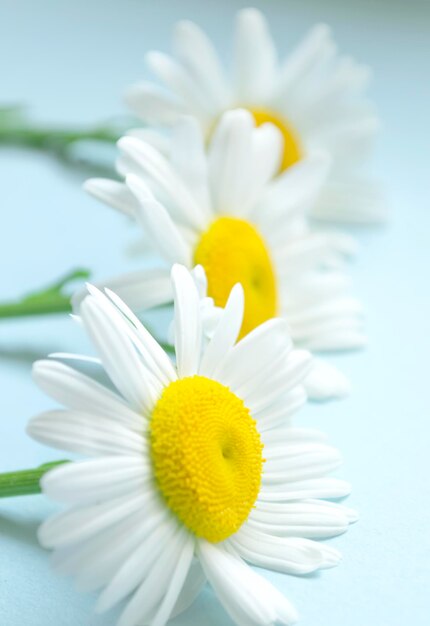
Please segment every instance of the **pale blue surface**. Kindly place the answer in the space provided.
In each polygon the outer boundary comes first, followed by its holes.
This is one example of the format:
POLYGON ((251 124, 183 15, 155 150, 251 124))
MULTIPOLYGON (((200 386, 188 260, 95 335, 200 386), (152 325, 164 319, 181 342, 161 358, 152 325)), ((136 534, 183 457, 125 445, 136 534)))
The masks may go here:
MULTIPOLYGON (((349 533, 331 542, 342 550, 345 562, 338 568, 305 579, 266 574, 299 608, 302 626, 427 626, 430 622, 430 529, 429 476, 430 421, 428 395, 429 379, 429 185, 429 45, 430 5, 426 1, 301 1, 255 2, 267 10, 280 48, 286 50, 314 21, 329 21, 343 49, 374 66, 376 77, 373 92, 385 124, 374 169, 385 180, 393 216, 389 228, 359 234, 362 250, 353 269, 357 291, 368 309, 369 350, 335 359, 353 379, 355 394, 347 402, 305 410, 301 423, 322 425, 347 458, 341 473, 355 485, 349 503, 360 511, 361 520, 349 533)), ((119 96, 125 86, 144 75, 143 54, 149 48, 167 49, 172 23, 182 16, 198 19, 220 45, 230 39, 232 14, 242 3, 231 0, 201 1, 76 0, 72 2, 3 0, 0 7, 0 57, 2 62, 0 100, 29 102, 39 119, 78 122, 98 120, 122 112, 119 96)), ((130 238, 130 230, 121 218, 97 204, 80 190, 80 179, 46 157, 25 152, 1 150, 0 299, 11 297, 50 280, 75 265, 90 265, 98 278, 131 266, 120 254, 130 238)), ((0 624, 10 626, 112 626, 117 614, 92 615, 93 596, 76 593, 70 580, 57 577, 49 567, 48 554, 37 545, 35 528, 52 508, 42 497, 0 501, 0 624)), ((23 432, 28 418, 51 404, 33 385, 29 375, 31 359, 53 350, 82 349, 85 344, 71 322, 59 317, 0 324, 0 460, 4 470, 35 465, 59 455, 30 441, 23 432)), ((230 626, 230 621, 207 590, 192 609, 174 622, 178 626, 230 626)))

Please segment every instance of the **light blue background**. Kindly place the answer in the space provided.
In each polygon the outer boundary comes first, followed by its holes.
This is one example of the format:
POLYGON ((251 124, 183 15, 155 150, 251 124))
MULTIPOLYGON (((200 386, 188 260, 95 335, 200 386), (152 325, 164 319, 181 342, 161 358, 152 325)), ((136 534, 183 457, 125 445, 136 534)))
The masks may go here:
MULTIPOLYGON (((374 67, 376 78, 372 91, 385 124, 374 166, 375 173, 384 179, 393 219, 387 228, 357 232, 362 249, 353 269, 357 293, 368 308, 369 350, 335 358, 354 382, 354 394, 348 401, 304 410, 299 422, 323 427, 347 459, 340 474, 352 481, 355 490, 348 502, 360 511, 361 520, 349 533, 331 542, 342 550, 345 559, 340 567, 305 579, 266 574, 299 608, 302 626, 427 626, 430 622, 430 534, 429 295, 429 123, 430 4, 425 1, 300 1, 254 2, 266 10, 280 50, 288 50, 312 23, 323 20, 332 25, 341 48, 374 67)), ((39 120, 82 123, 101 120, 124 111, 119 98, 125 86, 144 76, 143 53, 150 48, 168 49, 172 24, 180 17, 195 18, 221 46, 229 45, 234 12, 244 4, 235 0, 211 1, 76 0, 72 2, 3 0, 0 7, 0 101, 29 103, 39 120)), ((48 282, 77 264, 92 267, 97 279, 132 266, 121 254, 132 233, 125 222, 81 192, 81 178, 44 155, 3 148, 0 152, 1 192, 0 299, 9 298, 48 282)), ((70 580, 57 577, 50 568, 48 554, 38 546, 34 531, 52 507, 41 496, 24 499, 0 501, 0 624, 10 626, 112 626, 118 614, 92 615, 93 597, 76 593, 70 580)), ((23 432, 28 418, 51 404, 30 382, 30 361, 53 350, 83 350, 85 343, 71 321, 60 316, 0 324, 0 465, 5 471, 35 465, 59 455, 30 441, 23 432)), ((230 622, 209 591, 204 591, 195 607, 174 622, 178 626, 230 626, 230 622)))

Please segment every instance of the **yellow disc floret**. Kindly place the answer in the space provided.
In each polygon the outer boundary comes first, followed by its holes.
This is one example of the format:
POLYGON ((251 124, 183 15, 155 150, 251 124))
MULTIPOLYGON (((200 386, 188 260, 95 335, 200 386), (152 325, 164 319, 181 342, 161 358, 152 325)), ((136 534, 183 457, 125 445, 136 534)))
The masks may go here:
POLYGON ((193 376, 173 382, 164 390, 153 411, 150 427, 151 456, 157 484, 168 506, 179 519, 192 533, 211 542, 220 542, 236 532, 247 518, 256 500, 260 487, 262 468, 262 445, 256 425, 243 401, 222 384, 201 376, 193 376))
POLYGON ((221 217, 211 224, 208 230, 202 235, 194 252, 194 262, 204 267, 208 283, 208 295, 213 298, 217 306, 224 307, 233 286, 237 283, 241 283, 245 296, 245 311, 240 336, 245 335, 263 322, 275 316, 277 312, 277 287, 272 263, 265 242, 254 226, 245 220, 229 217, 221 217))
POLYGON ((282 172, 302 158, 302 150, 297 136, 295 132, 284 118, 280 114, 270 110, 254 108, 256 109, 249 109, 255 120, 256 127, 268 122, 273 124, 281 131, 284 141, 284 149, 280 168, 282 172))

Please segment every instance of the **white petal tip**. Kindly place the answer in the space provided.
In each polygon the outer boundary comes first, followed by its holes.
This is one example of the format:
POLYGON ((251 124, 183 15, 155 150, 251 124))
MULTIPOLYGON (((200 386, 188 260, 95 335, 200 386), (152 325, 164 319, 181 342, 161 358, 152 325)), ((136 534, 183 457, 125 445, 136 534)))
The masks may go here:
POLYGON ((342 399, 350 395, 352 388, 351 384, 347 377, 335 368, 327 363, 322 361, 316 360, 304 383, 308 397, 311 401, 322 402, 337 399, 342 399))
POLYGON ((90 179, 87 179, 83 184, 83 188, 84 190, 92 195, 97 191, 99 187, 99 183, 100 179, 94 178, 90 179))
POLYGON ((346 515, 349 523, 351 524, 356 523, 359 519, 359 514, 356 510, 348 508, 346 511, 346 515))

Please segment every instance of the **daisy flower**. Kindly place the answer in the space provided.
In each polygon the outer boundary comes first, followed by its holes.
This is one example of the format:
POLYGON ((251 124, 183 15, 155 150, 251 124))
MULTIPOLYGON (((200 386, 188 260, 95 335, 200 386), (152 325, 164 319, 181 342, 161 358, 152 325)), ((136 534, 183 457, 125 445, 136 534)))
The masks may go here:
POLYGON ((229 615, 240 626, 290 625, 297 618, 294 608, 267 580, 256 573, 247 563, 291 574, 303 574, 338 564, 338 550, 314 540, 343 533, 355 515, 341 505, 320 499, 344 497, 350 489, 344 481, 324 476, 339 464, 339 454, 315 431, 288 426, 293 412, 306 400, 301 384, 310 360, 308 352, 293 350, 284 319, 270 319, 236 344, 243 317, 243 291, 239 284, 232 291, 211 341, 202 349, 201 309, 197 289, 189 272, 182 266, 173 266, 172 279, 175 298, 175 365, 126 305, 111 291, 105 295, 92 287, 80 307, 81 320, 116 391, 107 388, 61 362, 46 360, 35 363, 34 377, 39 386, 67 409, 46 412, 32 419, 28 431, 38 441, 95 459, 67 463, 46 474, 41 482, 44 493, 69 507, 44 523, 39 532, 40 543, 55 550, 54 563, 61 572, 75 575, 80 589, 101 590, 96 609, 102 612, 127 598, 119 626, 161 626, 192 603, 206 579, 229 615))
POLYGON ((173 39, 174 57, 154 50, 146 55, 148 67, 167 89, 146 81, 137 84, 128 91, 127 102, 134 112, 146 123, 161 126, 171 125, 184 113, 196 116, 207 139, 223 112, 239 107, 248 109, 258 125, 268 122, 275 124, 283 136, 284 146, 280 166, 281 170, 287 169, 316 149, 323 149, 332 156, 332 164, 330 176, 312 210, 315 217, 356 222, 379 221, 384 217, 380 190, 377 184, 361 173, 362 166, 369 154, 379 123, 372 104, 365 95, 371 73, 368 68, 338 53, 328 27, 321 24, 314 27, 290 55, 281 63, 264 17, 257 9, 245 9, 238 12, 234 44, 232 76, 228 78, 222 68, 215 49, 205 33, 192 21, 181 21, 175 27, 173 39))
MULTIPOLYGON (((101 200, 129 215, 138 222, 160 261, 159 266, 114 278, 106 283, 136 312, 173 300, 169 272, 172 264, 177 262, 191 268, 200 263, 206 272, 208 293, 218 307, 223 307, 234 284, 241 283, 245 292, 245 310, 241 332, 241 337, 261 323, 275 316, 287 317, 294 343, 312 351, 321 351, 358 348, 365 343, 361 304, 349 295, 350 281, 345 272, 345 258, 355 250, 351 238, 340 233, 310 231, 307 213, 325 180, 328 164, 327 157, 321 153, 313 153, 275 178, 282 151, 282 136, 271 123, 256 127, 252 114, 245 110, 234 110, 223 114, 206 151, 202 132, 194 118, 184 118, 175 127, 168 157, 149 143, 135 137, 123 137, 118 144, 122 154, 118 162, 118 172, 125 177, 125 183, 102 179, 90 179, 85 188, 101 200)), ((346 379, 331 368, 313 384, 315 395, 343 395, 347 387, 346 379)))

